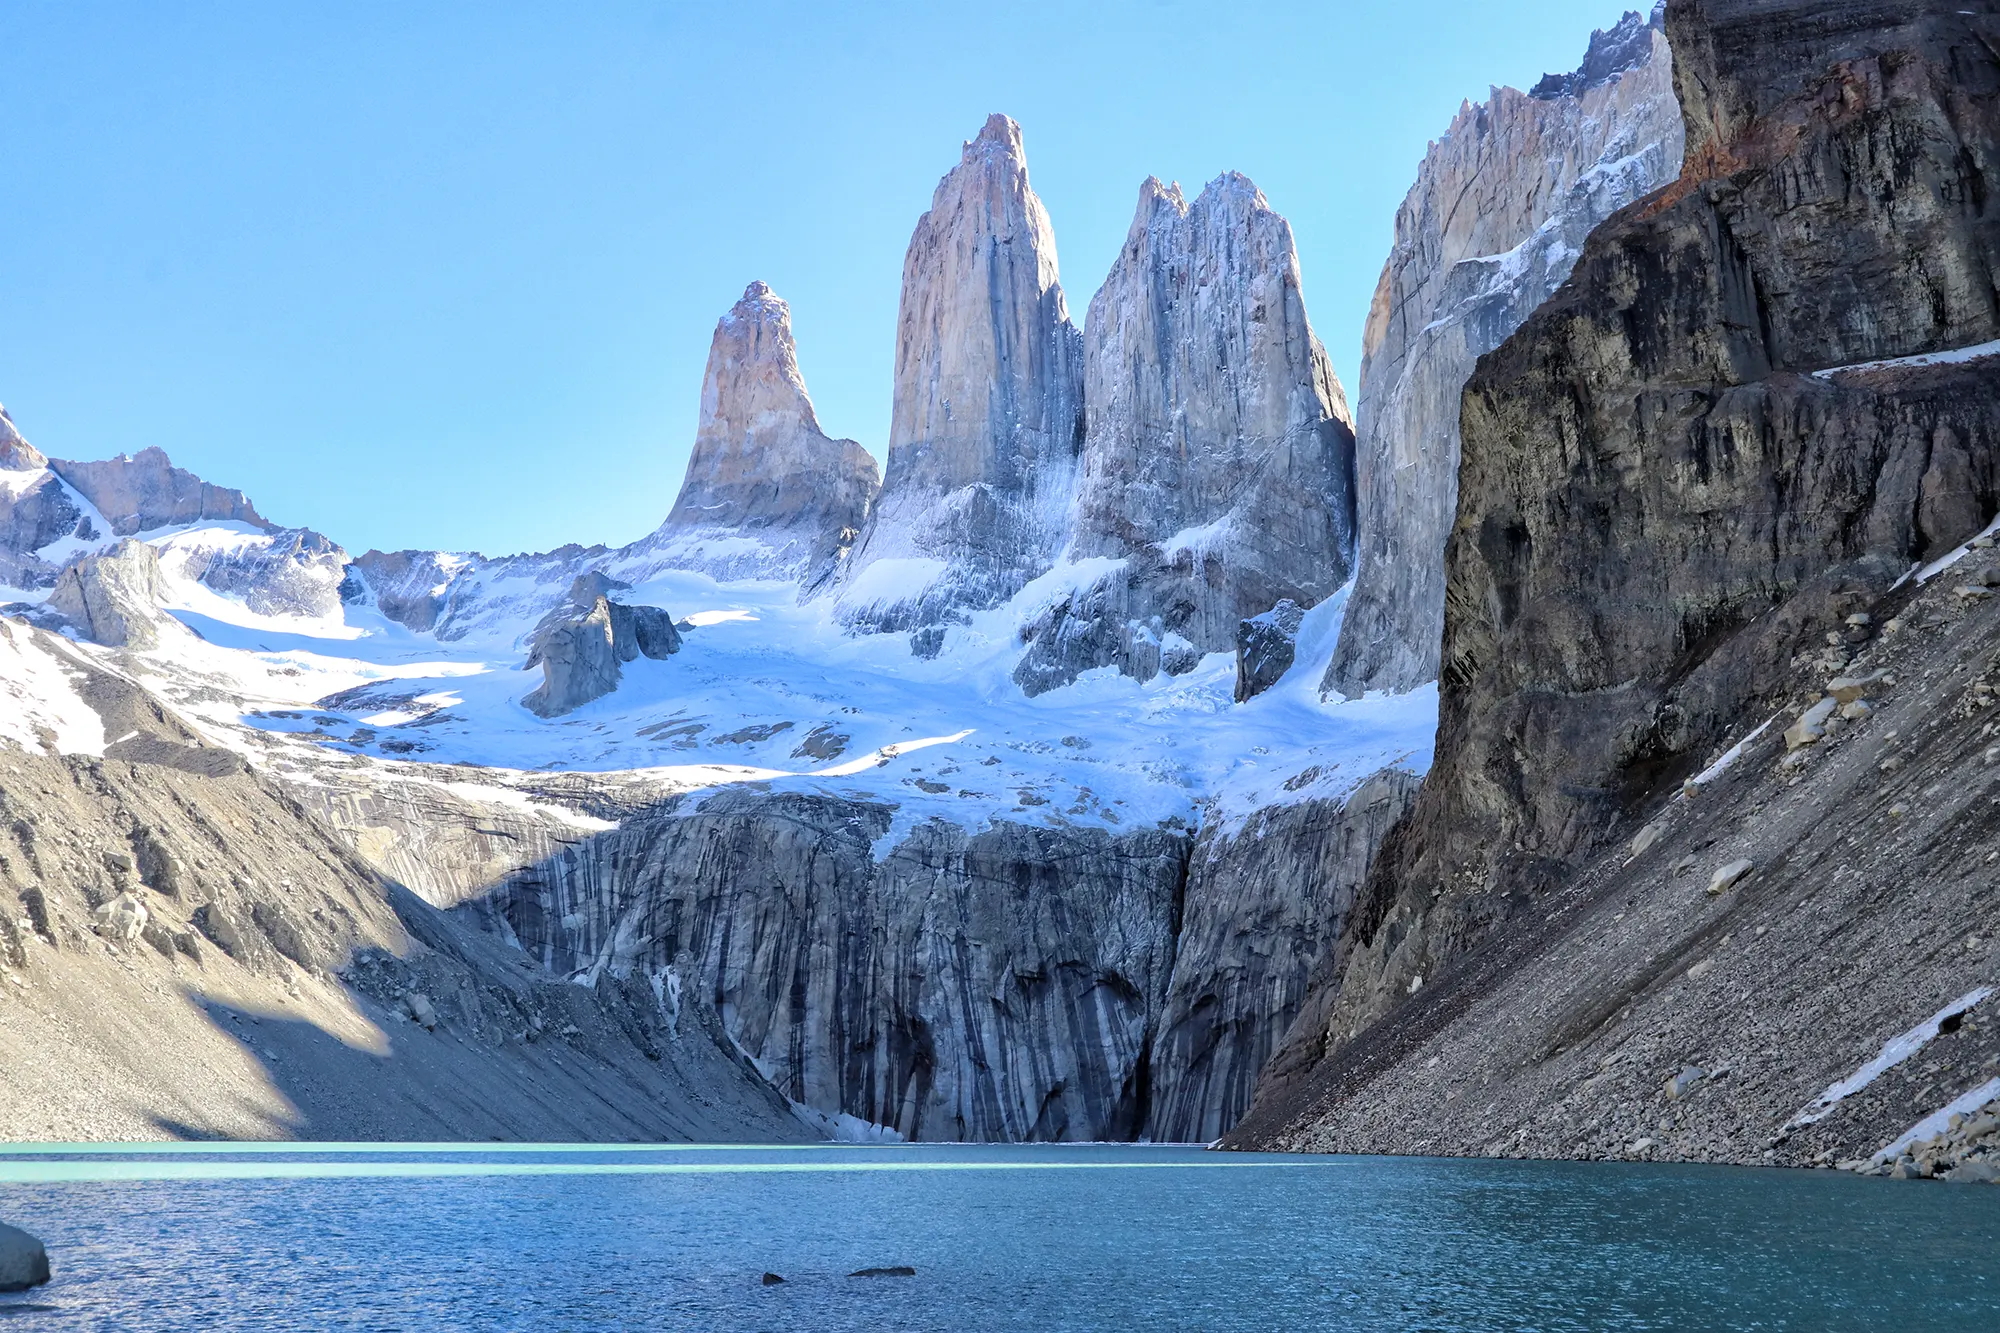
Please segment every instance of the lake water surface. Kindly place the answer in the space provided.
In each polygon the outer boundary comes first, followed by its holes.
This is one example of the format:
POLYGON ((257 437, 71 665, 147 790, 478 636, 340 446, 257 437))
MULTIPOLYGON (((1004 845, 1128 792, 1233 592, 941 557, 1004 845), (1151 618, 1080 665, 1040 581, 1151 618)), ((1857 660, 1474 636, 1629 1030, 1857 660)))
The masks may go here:
POLYGON ((954 1333, 1069 1330, 1337 1330, 1454 1333, 1464 1330, 1966 1330, 2000 1330, 2000 1188, 1865 1180, 1838 1173, 1668 1166, 1242 1155, 1148 1146, 676 1148, 184 1145, 135 1150, 0 1146, 0 1216, 48 1242, 57 1280, 34 1292, 0 1298, 0 1333, 63 1329, 950 1330, 954 1333), (915 1277, 848 1277, 857 1268, 914 1266, 915 1277))

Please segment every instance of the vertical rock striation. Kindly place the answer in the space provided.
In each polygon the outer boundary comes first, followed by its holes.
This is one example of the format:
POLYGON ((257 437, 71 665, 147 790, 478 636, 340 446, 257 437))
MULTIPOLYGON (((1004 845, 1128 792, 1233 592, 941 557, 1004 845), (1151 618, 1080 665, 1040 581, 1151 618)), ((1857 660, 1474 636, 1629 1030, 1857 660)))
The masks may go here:
POLYGON ((1419 784, 1416 775, 1391 768, 1371 776, 1343 800, 1309 800, 1259 811, 1241 824, 1213 824, 1201 830, 1190 857, 1172 974, 1152 1048, 1147 1136, 1156 1141, 1207 1142, 1229 1130, 1249 1106, 1258 1077, 1324 975, 1375 853, 1391 827, 1405 814, 1419 784))
POLYGON ((1564 287, 1481 365, 1466 391, 1459 513, 1450 539, 1437 759, 1408 822, 1391 840, 1360 903, 1326 1028, 1334 1048, 1461 959, 1696 769, 1728 732, 1784 703, 1793 671, 1829 650, 1848 610, 1885 592, 1900 572, 1972 535, 2000 505, 2000 13, 1943 0, 1877 0, 1831 5, 1795 0, 1673 0, 1666 14, 1688 134, 1687 169, 1673 186, 1600 227, 1564 287))
POLYGON ((977 832, 935 820, 918 825, 878 859, 874 845, 889 836, 892 807, 813 794, 727 790, 697 802, 628 814, 616 829, 546 857, 471 906, 491 914, 546 968, 584 980, 674 971, 711 1000, 729 1034, 786 1096, 829 1114, 846 1113, 924 1140, 1095 1140, 1136 1136, 1146 1119, 1148 1041, 1173 961, 1173 920, 1186 854, 1186 836, 1158 829, 1120 833, 996 824, 977 832))
POLYGON ((1020 127, 995 114, 963 149, 961 161, 938 185, 931 209, 918 222, 906 256, 898 326, 889 459, 881 494, 849 561, 838 592, 838 615, 857 629, 893 631, 937 625, 1003 601, 1052 565, 1066 535, 1082 426, 1081 337, 1068 318, 1048 215, 1030 187, 1020 127))
POLYGON ((1573 74, 1547 77, 1529 94, 1499 87, 1483 105, 1466 106, 1429 152, 1397 217, 1395 237, 1366 326, 1359 401, 1360 568, 1324 688, 1356 695, 1371 689, 1406 690, 1437 677, 1444 608, 1443 552, 1457 497, 1461 391, 1479 357, 1496 347, 1567 278, 1588 235, 1610 215, 1675 177, 1681 166, 1683 132, 1672 80, 1672 59, 1657 10, 1651 23, 1630 12, 1611 32, 1594 32, 1582 66, 1573 74))
POLYGON ((1347 581, 1354 537, 1353 435, 1342 390, 1306 316, 1292 231, 1247 177, 1231 172, 1212 181, 1190 206, 1177 187, 1147 179, 1125 245, 1089 310, 1084 346, 1086 429, 1081 478, 1066 559, 1118 561, 1050 609, 1029 631, 1032 643, 1014 677, 1031 694, 1068 682, 1083 670, 1108 664, 1142 679, 1192 666, 1202 653, 1232 649, 1242 621, 1288 599, 1307 609, 1347 581))
POLYGON ((822 432, 800 371, 787 304, 762 282, 752 282, 741 299, 717 324, 703 381, 699 425, 684 484, 666 522, 646 544, 672 565, 709 572, 719 579, 762 578, 804 579, 810 587, 830 576, 862 528, 879 483, 876 461, 854 440, 833 440, 822 432))

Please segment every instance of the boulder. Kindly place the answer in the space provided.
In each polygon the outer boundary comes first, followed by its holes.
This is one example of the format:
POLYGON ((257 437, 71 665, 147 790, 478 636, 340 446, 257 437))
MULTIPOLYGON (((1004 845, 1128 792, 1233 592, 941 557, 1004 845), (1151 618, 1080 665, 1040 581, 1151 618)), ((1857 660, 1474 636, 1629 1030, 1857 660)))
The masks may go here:
POLYGON ((142 900, 132 892, 123 892, 92 911, 93 926, 99 933, 124 942, 129 942, 140 937, 148 922, 150 914, 142 900))
POLYGON ((1754 869, 1754 862, 1740 858, 1729 862, 1714 871, 1706 888, 1707 895, 1718 896, 1736 885, 1754 869))
POLYGON ((1280 601, 1271 611, 1240 621, 1237 636, 1237 677, 1234 696, 1237 702, 1244 702, 1275 685, 1291 667, 1295 659, 1297 635, 1305 612, 1298 604, 1288 599, 1280 601))
POLYGON ((1788 750, 1797 750, 1816 743, 1826 735, 1827 724, 1834 715, 1839 703, 1834 697, 1826 697, 1813 704, 1784 733, 1784 739, 1788 750))
POLYGON ((16 1292, 50 1282, 51 1272, 45 1247, 40 1240, 26 1232, 5 1224, 0 1224, 0 1292, 16 1292))

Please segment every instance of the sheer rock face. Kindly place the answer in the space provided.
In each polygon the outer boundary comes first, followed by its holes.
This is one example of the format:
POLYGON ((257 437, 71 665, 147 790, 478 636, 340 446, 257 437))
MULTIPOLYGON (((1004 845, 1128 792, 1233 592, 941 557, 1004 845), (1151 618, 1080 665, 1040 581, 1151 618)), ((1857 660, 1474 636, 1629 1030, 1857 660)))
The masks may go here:
POLYGON ((820 429, 799 368, 788 306, 763 283, 754 281, 716 328, 704 377, 699 426, 685 481, 667 521, 649 543, 682 567, 698 568, 719 578, 805 578, 810 586, 829 576, 863 527, 880 480, 874 459, 855 441, 830 439, 820 429))
POLYGON ((1481 366, 1466 391, 1460 509, 1450 541, 1439 747, 1415 809, 1371 876, 1326 1027, 1339 1041, 1389 1010, 1417 976, 1435 976, 1680 784, 1729 731, 1768 717, 1794 690, 1793 670, 1910 566, 1973 534, 2000 501, 2000 227, 2000 14, 1943 3, 1675 0, 1666 11, 1691 146, 1684 176, 1660 196, 1620 213, 1591 237, 1569 283, 1481 366))
POLYGON ((1324 975, 1373 857, 1390 828, 1406 813, 1420 780, 1412 774, 1389 768, 1367 779, 1346 800, 1311 800, 1260 811, 1242 826, 1210 825, 1198 836, 1190 858, 1174 965, 1150 1059, 1153 1088, 1146 1134, 1155 1141, 1207 1142, 1231 1128, 1249 1105, 1260 1073, 1324 975))
POLYGON ((1582 68, 1570 75, 1548 77, 1530 95, 1500 87, 1485 104, 1464 107, 1444 137, 1433 144, 1397 217, 1395 239, 1366 325, 1358 407, 1359 573, 1324 687, 1354 696, 1371 689, 1407 690, 1437 677, 1445 597, 1443 552, 1457 500, 1461 392, 1479 357, 1496 347, 1567 278, 1588 235, 1611 214, 1673 179, 1680 172, 1684 134, 1672 79, 1672 57, 1656 11, 1653 24, 1630 12, 1612 32, 1594 34, 1582 68))
POLYGON ((1231 172, 1210 183, 1190 206, 1176 187, 1146 180, 1125 246, 1091 305, 1084 347, 1085 447, 1068 560, 1111 557, 1123 563, 1039 622, 1015 678, 1031 694, 1066 683, 1081 671, 1108 664, 1144 680, 1162 669, 1162 645, 1187 644, 1180 661, 1233 647, 1240 622, 1288 599, 1308 608, 1348 580, 1354 539, 1353 435, 1342 390, 1306 316, 1292 231, 1247 178, 1231 172))
POLYGON ((51 461, 50 466, 105 517, 115 535, 126 536, 160 527, 206 521, 237 521, 271 532, 276 527, 261 517, 243 491, 211 485, 186 470, 173 466, 165 452, 155 445, 132 455, 96 462, 51 461))
POLYGON ((1003 601, 1051 566, 1066 539, 1082 428, 1081 336, 1068 319, 1049 217, 1030 187, 1020 129, 996 114, 964 148, 961 161, 938 185, 931 209, 919 220, 906 256, 898 328, 889 459, 883 489, 840 583, 839 615, 858 630, 899 630, 943 623, 1003 601))
POLYGON ((486 895, 480 909, 498 913, 528 953, 557 974, 678 970, 688 988, 710 996, 734 1040, 788 1097, 825 1112, 850 1114, 918 1139, 955 1141, 1096 1140, 1134 1137, 1145 1121, 1146 1046, 1172 967, 1175 907, 1187 850, 1186 835, 1156 829, 1117 834, 998 823, 977 832, 935 820, 916 826, 879 860, 873 845, 890 833, 892 807, 816 794, 727 790, 697 801, 624 816, 617 830, 564 849, 486 895))

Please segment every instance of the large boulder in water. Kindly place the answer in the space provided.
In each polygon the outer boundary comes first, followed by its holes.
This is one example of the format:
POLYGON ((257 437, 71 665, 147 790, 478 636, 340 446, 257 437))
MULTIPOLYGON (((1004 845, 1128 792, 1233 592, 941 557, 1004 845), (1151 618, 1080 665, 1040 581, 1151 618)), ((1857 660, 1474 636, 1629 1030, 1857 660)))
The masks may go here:
POLYGON ((599 571, 577 577, 565 605, 545 616, 531 636, 528 669, 540 664, 544 674, 543 684, 523 699, 523 705, 541 717, 559 716, 616 690, 624 665, 642 655, 660 661, 680 650, 680 637, 669 613, 659 608, 613 602, 608 594, 627 587, 599 571))
POLYGON ((51 1273, 46 1251, 42 1242, 26 1232, 0 1223, 0 1292, 21 1291, 50 1281, 51 1273))

